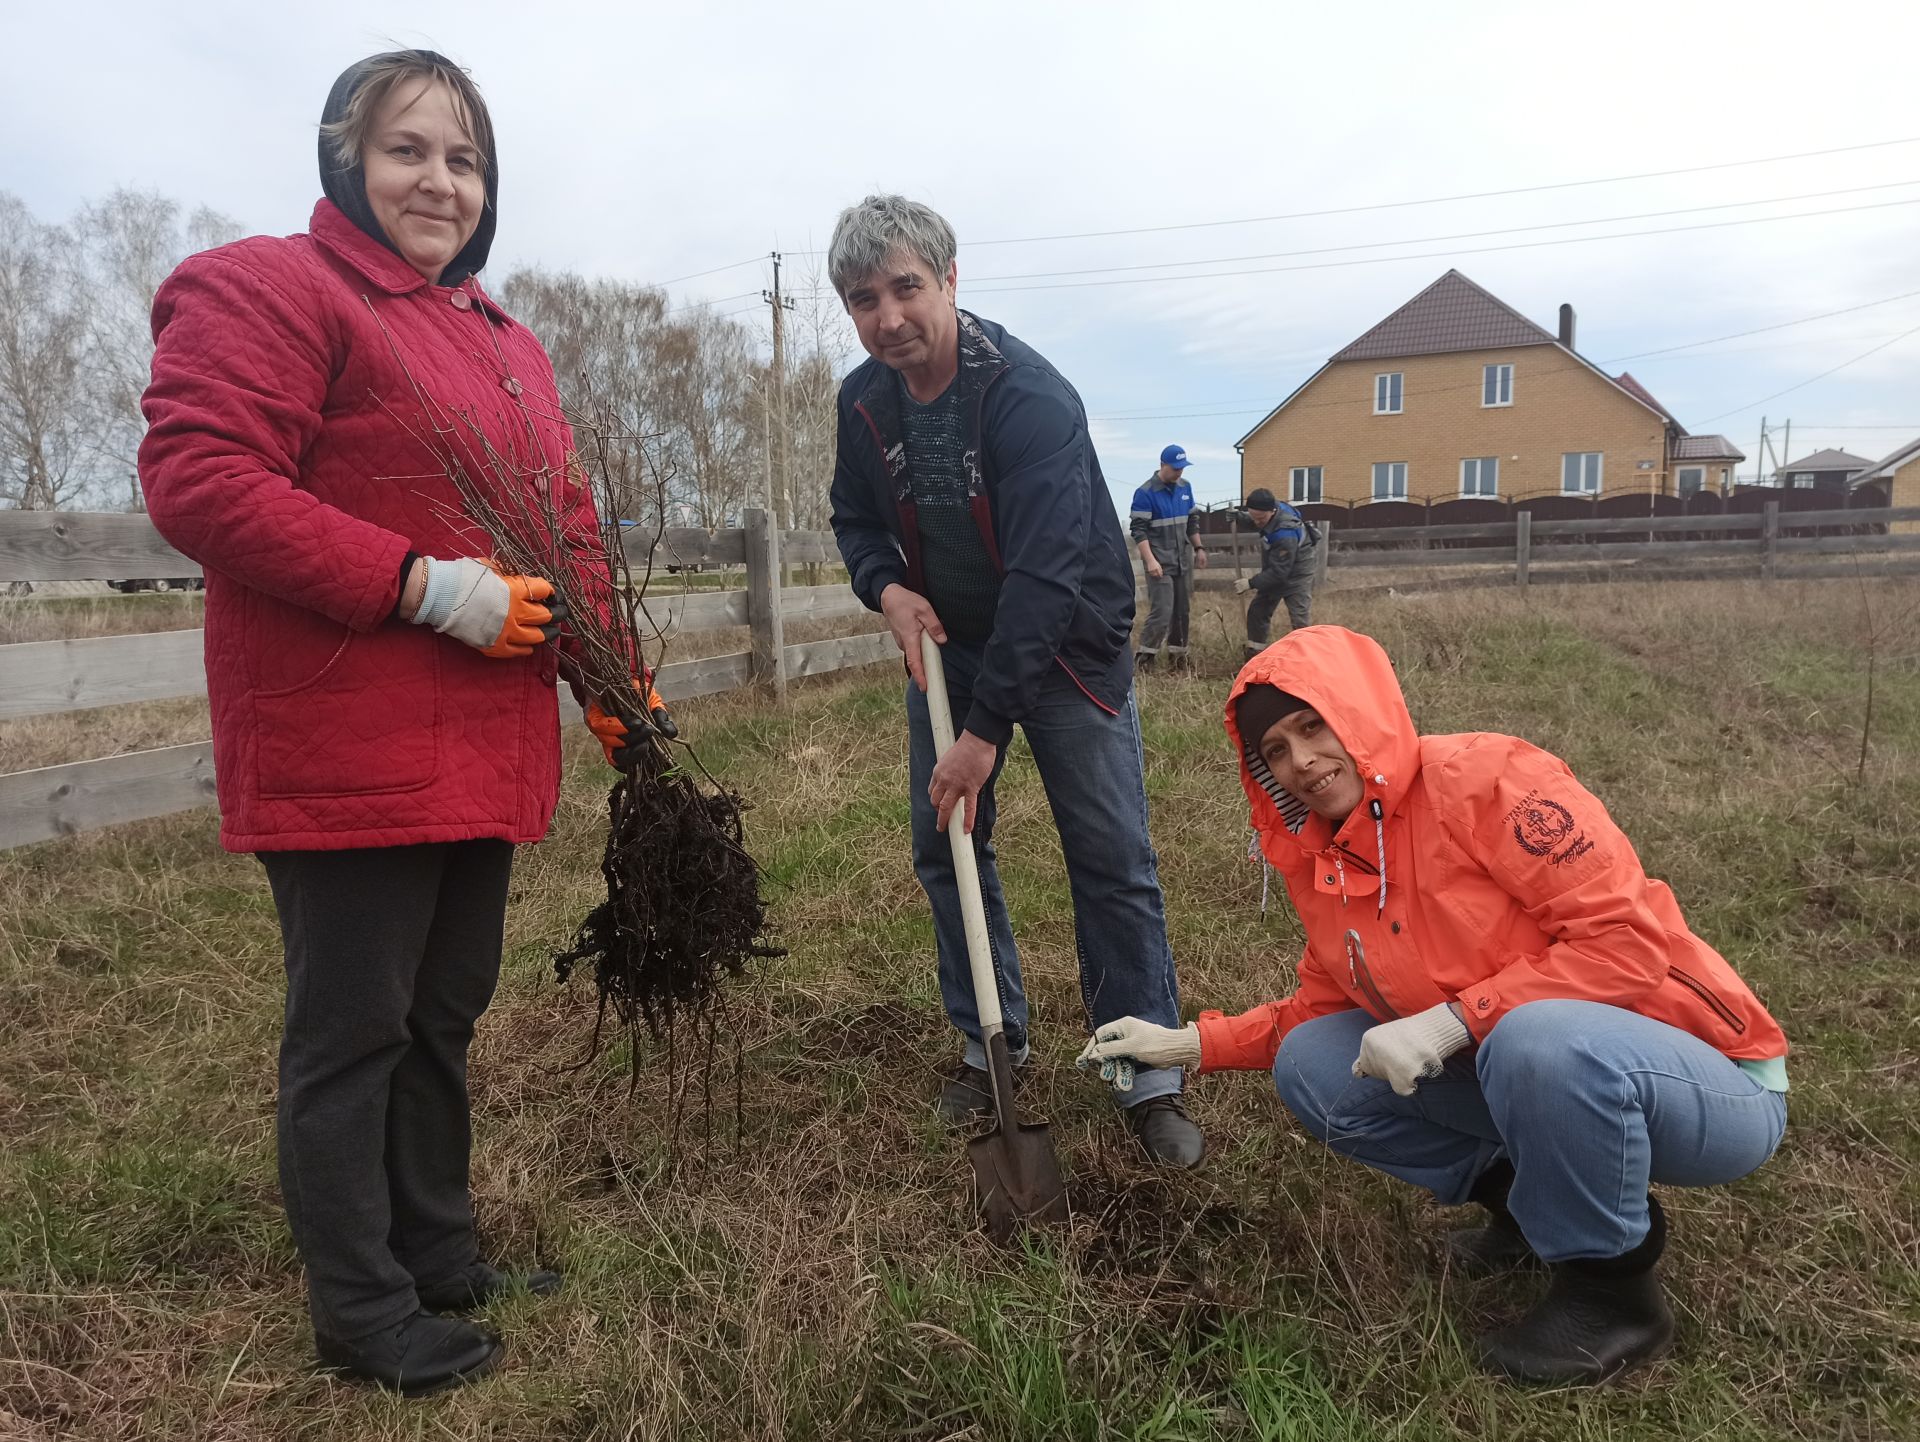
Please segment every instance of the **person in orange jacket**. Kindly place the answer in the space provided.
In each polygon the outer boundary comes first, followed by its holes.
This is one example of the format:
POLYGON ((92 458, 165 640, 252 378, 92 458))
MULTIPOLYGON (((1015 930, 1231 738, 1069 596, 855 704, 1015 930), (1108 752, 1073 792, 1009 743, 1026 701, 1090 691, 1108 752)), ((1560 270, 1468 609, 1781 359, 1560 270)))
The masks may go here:
POLYGON ((1690 931, 1668 886, 1647 876, 1628 838, 1561 760, 1518 738, 1487 732, 1418 736, 1386 652, 1371 638, 1326 625, 1295 630, 1246 663, 1225 712, 1264 855, 1282 877, 1308 938, 1294 994, 1231 1017, 1214 1010, 1177 1029, 1126 1018, 1099 1028, 1081 1059, 1121 1085, 1132 1065, 1271 1070, 1280 1096, 1302 1124, 1337 1152, 1430 1190, 1441 1204, 1481 1203, 1489 1224, 1449 1237, 1454 1265, 1483 1273, 1540 1260, 1554 1270, 1546 1296, 1517 1322, 1477 1339, 1481 1365, 1517 1379, 1560 1384, 1599 1381, 1665 1352, 1675 1327, 1654 1270, 1667 1238, 1664 1216, 1648 1185, 1722 1185, 1751 1173, 1772 1155, 1784 1133, 1787 1039, 1725 958, 1690 931))

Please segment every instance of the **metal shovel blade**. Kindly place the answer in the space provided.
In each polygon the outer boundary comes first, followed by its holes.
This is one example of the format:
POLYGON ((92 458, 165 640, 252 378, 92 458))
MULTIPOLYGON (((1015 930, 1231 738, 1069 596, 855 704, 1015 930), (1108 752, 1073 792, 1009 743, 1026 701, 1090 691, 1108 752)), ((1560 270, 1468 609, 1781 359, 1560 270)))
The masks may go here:
POLYGON ((989 1236, 998 1242, 1009 1240, 1020 1222, 1065 1222, 1069 1212, 1064 1183, 1047 1123, 1019 1123, 1012 1105, 1012 1069, 1004 1034, 996 1032, 987 1039, 989 1070, 995 1105, 994 1129, 968 1142, 968 1152, 974 1175, 976 1194, 989 1236))

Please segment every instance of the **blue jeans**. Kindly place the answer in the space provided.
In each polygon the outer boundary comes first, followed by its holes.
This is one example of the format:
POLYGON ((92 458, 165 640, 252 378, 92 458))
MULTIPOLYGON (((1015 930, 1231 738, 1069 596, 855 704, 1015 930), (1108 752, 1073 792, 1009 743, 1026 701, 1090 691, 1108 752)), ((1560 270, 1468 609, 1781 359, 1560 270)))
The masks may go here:
POLYGON ((1622 1008, 1580 1000, 1546 1000, 1518 1006, 1499 1022, 1480 1047, 1451 1057, 1442 1076, 1422 1081, 1413 1097, 1399 1097, 1384 1080, 1351 1076, 1363 1032, 1377 1023, 1361 1010, 1337 1013, 1302 1024, 1286 1035, 1272 1068, 1278 1093, 1304 1126, 1337 1152, 1431 1191, 1442 1204, 1461 1205, 1478 1175, 1504 1154, 1516 1172, 1507 1204, 1530 1245, 1546 1262, 1619 1256, 1639 1243, 1648 1231, 1647 1185, 1704 1186, 1728 1183, 1754 1171, 1774 1153, 1787 1125, 1785 1096, 1766 1089, 1721 1053, 1689 1033, 1622 1008))
MULTIPOLYGON (((1034 711, 1021 722, 1049 801, 1069 877, 1084 1010, 1088 1028, 1129 1014, 1167 1026, 1179 1025, 1177 987, 1155 857, 1150 840, 1138 716, 1131 696, 1120 715, 1105 712, 1056 666, 1034 711)), ((936 758, 926 697, 910 681, 906 688, 911 758, 912 841, 915 870, 932 906, 942 998, 949 1018, 965 1037, 965 1060, 985 1068, 949 838, 938 829, 928 790, 936 758)), ((973 836, 1008 1045, 1017 1061, 1027 1053, 1029 1012, 992 842, 996 811, 994 788, 1006 756, 1003 746, 979 798, 973 836)), ((942 651, 955 728, 963 728, 982 661, 983 646, 950 640, 942 651)), ((1181 1068, 1140 1069, 1131 1093, 1114 1093, 1116 1102, 1129 1106, 1183 1089, 1181 1068)))

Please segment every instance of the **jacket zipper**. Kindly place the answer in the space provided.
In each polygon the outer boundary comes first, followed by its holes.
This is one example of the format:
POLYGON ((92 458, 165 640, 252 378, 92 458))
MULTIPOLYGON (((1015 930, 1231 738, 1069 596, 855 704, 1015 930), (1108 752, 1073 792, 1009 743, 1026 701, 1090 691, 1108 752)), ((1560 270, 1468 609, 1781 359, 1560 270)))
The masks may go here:
POLYGON ((1350 977, 1356 990, 1360 991, 1375 1004, 1387 1019, 1397 1019, 1401 1014, 1386 1002, 1371 974, 1370 965, 1366 962, 1364 948, 1356 930, 1349 928, 1345 940, 1350 977))
POLYGON ((1737 1034, 1744 1034, 1745 1028, 1744 1022, 1714 993, 1703 983, 1679 967, 1669 965, 1669 973, 1674 979, 1693 992, 1737 1034))

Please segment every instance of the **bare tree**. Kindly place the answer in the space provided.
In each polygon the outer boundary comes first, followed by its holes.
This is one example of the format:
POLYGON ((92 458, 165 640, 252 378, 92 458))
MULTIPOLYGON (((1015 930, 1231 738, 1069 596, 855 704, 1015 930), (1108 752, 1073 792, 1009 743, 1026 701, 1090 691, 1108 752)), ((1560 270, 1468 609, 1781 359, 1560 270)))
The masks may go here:
POLYGON ((87 461, 87 427, 81 398, 91 317, 90 298, 73 262, 71 237, 62 228, 39 223, 17 197, 0 191, 0 501, 22 509, 49 510, 76 498, 92 477, 87 461))
MULTIPOLYGON (((242 232, 236 221, 202 206, 181 225, 181 205, 157 192, 120 188, 103 201, 83 206, 72 225, 78 244, 76 260, 83 270, 90 299, 90 325, 80 398, 87 405, 97 468, 104 473, 131 474, 144 423, 138 404, 149 378, 153 348, 150 321, 154 296, 163 281, 186 255, 232 241, 242 232)), ((132 487, 132 504, 140 506, 138 486, 132 487)))

